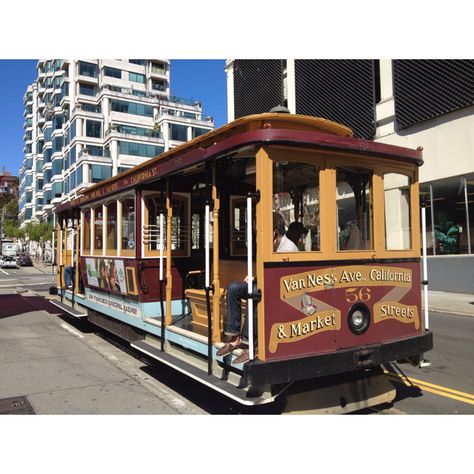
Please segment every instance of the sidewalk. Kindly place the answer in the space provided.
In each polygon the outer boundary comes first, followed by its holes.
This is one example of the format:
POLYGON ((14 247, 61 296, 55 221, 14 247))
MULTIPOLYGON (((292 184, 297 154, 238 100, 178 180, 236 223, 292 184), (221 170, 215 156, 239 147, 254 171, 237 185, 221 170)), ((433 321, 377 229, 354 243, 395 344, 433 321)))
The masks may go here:
POLYGON ((474 316, 474 294, 454 293, 450 293, 438 291, 429 291, 428 303, 430 311, 434 311, 459 314, 465 315, 474 316))
POLYGON ((0 408, 7 406, 11 398, 17 399, 25 396, 37 414, 194 414, 203 412, 171 389, 148 375, 146 365, 89 330, 78 330, 65 318, 57 317, 58 309, 41 297, 29 292, 21 295, 0 293, 0 408))

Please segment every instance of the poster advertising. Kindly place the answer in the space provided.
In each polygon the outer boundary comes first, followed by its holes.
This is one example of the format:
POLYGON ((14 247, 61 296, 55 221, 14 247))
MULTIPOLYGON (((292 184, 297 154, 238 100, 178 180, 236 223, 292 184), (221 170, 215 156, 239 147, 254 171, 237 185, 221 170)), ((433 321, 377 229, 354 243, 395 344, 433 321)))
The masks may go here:
POLYGON ((119 259, 99 258, 86 258, 87 281, 90 286, 94 286, 113 293, 128 294, 127 285, 124 267, 124 261, 119 259))

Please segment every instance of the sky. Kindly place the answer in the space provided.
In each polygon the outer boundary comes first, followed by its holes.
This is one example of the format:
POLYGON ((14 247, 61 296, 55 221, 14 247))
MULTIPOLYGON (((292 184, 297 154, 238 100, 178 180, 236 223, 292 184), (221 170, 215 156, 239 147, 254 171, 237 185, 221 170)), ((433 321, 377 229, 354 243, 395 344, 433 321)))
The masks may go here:
MULTIPOLYGON (((17 176, 23 158, 24 112, 23 97, 29 84, 35 80, 37 60, 10 60, 0 59, 0 173, 5 165, 5 170, 17 176)), ((201 102, 204 114, 214 117, 215 128, 227 123, 227 103, 225 65, 225 60, 213 59, 208 60, 190 59, 171 60, 170 80, 171 84, 171 94, 183 98, 201 102)))

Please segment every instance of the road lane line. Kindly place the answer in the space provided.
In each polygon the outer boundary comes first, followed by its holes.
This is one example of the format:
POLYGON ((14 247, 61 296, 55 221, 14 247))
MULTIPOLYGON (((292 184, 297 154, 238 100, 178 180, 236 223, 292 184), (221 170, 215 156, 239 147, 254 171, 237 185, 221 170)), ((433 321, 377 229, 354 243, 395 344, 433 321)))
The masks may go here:
POLYGON ((429 392, 449 398, 469 404, 474 405, 474 395, 452 389, 416 379, 409 377, 400 375, 389 371, 384 371, 389 375, 402 381, 407 385, 417 385, 425 391, 429 392))
POLYGON ((6 270, 0 269, 0 272, 1 270, 4 274, 8 275, 10 274, 5 271, 6 270))

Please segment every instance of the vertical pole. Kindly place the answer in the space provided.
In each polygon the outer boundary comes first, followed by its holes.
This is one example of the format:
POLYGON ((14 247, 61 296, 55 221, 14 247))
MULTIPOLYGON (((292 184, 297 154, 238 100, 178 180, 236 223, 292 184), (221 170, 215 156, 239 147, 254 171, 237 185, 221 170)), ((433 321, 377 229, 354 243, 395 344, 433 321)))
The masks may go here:
POLYGON ((248 331, 249 349, 249 359, 254 360, 254 331, 253 327, 254 323, 253 312, 253 274, 252 269, 253 251, 252 228, 252 197, 248 195, 247 200, 247 293, 248 291, 247 304, 248 331))
POLYGON ((170 179, 168 177, 167 182, 166 204, 167 220, 167 227, 166 225, 167 236, 166 240, 167 244, 166 251, 166 289, 166 324, 171 324, 172 318, 171 302, 172 294, 172 284, 171 261, 172 239, 172 218, 173 214, 172 199, 172 184, 170 179))
POLYGON ((436 255, 436 237, 435 233, 434 212, 434 206, 433 193, 433 189, 432 184, 429 185, 430 189, 430 207, 431 225, 432 243, 432 247, 433 255, 436 255))
POLYGON ((470 227, 470 218, 469 214, 468 197, 467 180, 465 176, 463 177, 464 181, 464 188, 465 204, 466 220, 467 236, 468 250, 468 254, 471 255, 471 248, 470 227))
MULTIPOLYGON (((76 255, 74 271, 74 291, 79 294, 79 282, 80 278, 79 272, 80 268, 80 257, 81 253, 80 248, 82 236, 80 230, 81 229, 80 224, 79 219, 76 223, 76 238, 75 247, 76 255)), ((79 216, 80 219, 80 213, 79 216)))
POLYGON ((75 302, 75 297, 74 299, 75 293, 75 250, 76 230, 75 226, 74 217, 72 217, 72 237, 71 258, 71 268, 73 269, 71 277, 72 289, 72 305, 74 308, 75 302))
POLYGON ((159 239, 160 261, 159 265, 160 295, 161 326, 161 351, 164 352, 165 338, 165 319, 163 297, 163 241, 164 243, 163 234, 164 221, 163 208, 163 201, 164 191, 162 185, 161 189, 160 202, 159 229, 159 239))
POLYGON ((424 310, 425 330, 429 330, 429 319, 428 296, 428 287, 427 264, 427 253, 426 230, 426 203, 422 201, 422 243, 423 265, 423 281, 422 281, 424 297, 424 310))
POLYGON ((210 222, 210 205, 207 203, 205 206, 205 286, 208 287, 210 286, 210 264, 209 260, 210 250, 210 228, 209 230, 210 222))
POLYGON ((208 200, 205 206, 205 285, 206 301, 208 320, 208 375, 212 375, 212 321, 210 295, 210 263, 209 259, 210 253, 210 205, 208 200))
POLYGON ((55 246, 55 232, 57 232, 54 228, 52 232, 51 249, 51 265, 52 279, 51 292, 53 292, 53 289, 56 285, 56 290, 57 288, 57 282, 54 281, 56 259, 55 246))

